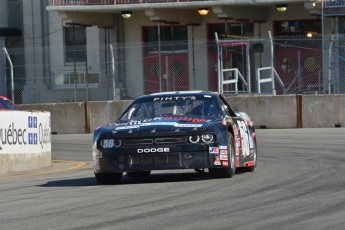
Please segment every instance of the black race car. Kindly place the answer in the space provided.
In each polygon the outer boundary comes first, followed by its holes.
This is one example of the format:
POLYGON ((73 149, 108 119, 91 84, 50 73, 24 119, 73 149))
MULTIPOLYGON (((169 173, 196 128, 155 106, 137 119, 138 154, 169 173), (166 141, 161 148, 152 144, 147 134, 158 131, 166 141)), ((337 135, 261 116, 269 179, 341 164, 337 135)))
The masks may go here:
POLYGON ((119 182, 124 172, 129 176, 149 176, 152 170, 181 169, 194 169, 202 173, 207 168, 212 178, 229 178, 233 176, 236 170, 249 171, 254 171, 256 167, 257 155, 255 130, 252 122, 246 113, 240 112, 221 95, 213 92, 187 91, 183 92, 173 92, 159 93, 142 96, 135 100, 120 116, 113 124, 100 127, 95 130, 93 138, 93 151, 94 171, 96 179, 100 184, 110 184, 119 182))

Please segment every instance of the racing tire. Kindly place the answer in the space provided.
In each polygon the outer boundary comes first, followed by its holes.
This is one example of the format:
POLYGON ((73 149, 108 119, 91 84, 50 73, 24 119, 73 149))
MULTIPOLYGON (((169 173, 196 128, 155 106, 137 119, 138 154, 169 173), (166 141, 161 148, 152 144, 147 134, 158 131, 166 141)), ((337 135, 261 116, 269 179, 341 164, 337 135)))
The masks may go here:
POLYGON ((127 172, 126 175, 130 177, 148 177, 151 173, 151 171, 137 171, 135 172, 127 172))
POLYGON ((107 185, 108 184, 116 184, 120 182, 122 177, 122 173, 95 173, 95 176, 96 180, 99 184, 103 184, 107 185))
POLYGON ((236 171, 236 165, 234 149, 232 134, 228 134, 227 139, 228 158, 228 166, 224 168, 211 168, 210 167, 209 172, 212 178, 232 178, 236 171))

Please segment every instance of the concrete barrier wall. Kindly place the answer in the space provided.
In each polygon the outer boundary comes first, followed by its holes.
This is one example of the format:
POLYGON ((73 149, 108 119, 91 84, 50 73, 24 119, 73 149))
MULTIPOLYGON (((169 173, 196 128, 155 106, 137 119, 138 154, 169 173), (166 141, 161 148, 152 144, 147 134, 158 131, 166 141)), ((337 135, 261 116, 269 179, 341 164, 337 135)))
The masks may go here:
POLYGON ((245 112, 250 116, 254 123, 256 127, 275 128, 297 128, 297 124, 296 95, 289 95, 287 96, 241 96, 227 97, 227 99, 241 111, 245 112))
MULTIPOLYGON (((345 116, 343 115, 345 111, 345 95, 305 95, 301 96, 291 95, 285 96, 237 96, 227 97, 239 110, 247 113, 254 122, 255 126, 259 128, 294 128, 301 127, 305 128, 332 127, 338 126, 345 127, 345 116), (298 98, 301 98, 301 102, 298 102, 298 98)), ((72 133, 89 133, 99 126, 113 122, 132 101, 112 101, 71 103, 45 104, 19 105, 20 109, 29 110, 43 110, 51 112, 52 128, 52 132, 57 134, 72 133)))
POLYGON ((50 166, 51 164, 51 139, 50 112, 35 112, 13 111, 0 111, 0 175, 3 175, 27 170, 38 169, 50 166))
POLYGON ((307 95, 302 97, 302 117, 303 127, 313 128, 328 127, 345 127, 345 95, 307 95))
POLYGON ((81 133, 85 133, 86 129, 85 103, 81 102, 76 103, 60 103, 38 104, 27 104, 17 106, 22 110, 46 111, 48 111, 51 113, 52 133, 65 134, 81 133))
POLYGON ((93 132, 97 127, 114 122, 117 117, 121 114, 132 101, 130 100, 124 100, 122 101, 116 101, 94 102, 89 102, 88 106, 89 110, 90 126, 90 131, 93 132))

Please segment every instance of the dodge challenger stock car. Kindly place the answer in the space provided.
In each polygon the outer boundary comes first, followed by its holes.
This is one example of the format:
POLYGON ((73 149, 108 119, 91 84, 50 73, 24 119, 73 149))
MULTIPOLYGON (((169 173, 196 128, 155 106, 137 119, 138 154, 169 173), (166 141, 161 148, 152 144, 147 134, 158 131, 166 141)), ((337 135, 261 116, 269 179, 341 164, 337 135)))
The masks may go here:
POLYGON ((139 97, 130 104, 114 123, 99 127, 95 131, 93 137, 93 167, 96 180, 101 184, 114 184, 120 181, 124 172, 129 176, 149 176, 152 170, 183 169, 194 169, 198 172, 204 172, 206 168, 212 178, 231 178, 235 173, 236 169, 251 172, 255 170, 257 162, 256 135, 253 123, 247 114, 239 111, 220 94, 213 92, 191 91, 157 93, 139 97))

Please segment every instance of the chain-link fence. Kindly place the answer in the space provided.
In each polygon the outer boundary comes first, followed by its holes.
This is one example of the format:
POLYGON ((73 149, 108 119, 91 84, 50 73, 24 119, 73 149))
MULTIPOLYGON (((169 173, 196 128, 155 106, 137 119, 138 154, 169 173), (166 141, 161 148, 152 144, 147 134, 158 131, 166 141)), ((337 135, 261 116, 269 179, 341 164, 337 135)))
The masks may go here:
MULTIPOLYGON (((181 90, 202 90, 219 91, 219 84, 220 70, 228 70, 222 76, 224 81, 238 79, 237 89, 234 83, 223 86, 223 92, 227 94, 273 94, 273 90, 278 94, 312 94, 345 93, 344 48, 344 35, 326 35, 323 40, 321 36, 311 35, 312 37, 300 36, 276 37, 272 39, 222 39, 221 51, 216 41, 196 40, 165 42, 109 44, 80 46, 58 47, 31 47, 7 49, 13 64, 14 88, 14 99, 17 104, 107 100, 132 99, 144 94, 159 92, 181 90), (271 79, 275 79, 273 87, 271 79), (259 84, 258 79, 264 81, 259 84)), ((7 60, 6 65, 6 72, 7 94, 11 99, 11 69, 7 60)))

